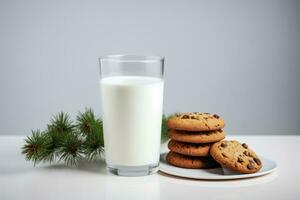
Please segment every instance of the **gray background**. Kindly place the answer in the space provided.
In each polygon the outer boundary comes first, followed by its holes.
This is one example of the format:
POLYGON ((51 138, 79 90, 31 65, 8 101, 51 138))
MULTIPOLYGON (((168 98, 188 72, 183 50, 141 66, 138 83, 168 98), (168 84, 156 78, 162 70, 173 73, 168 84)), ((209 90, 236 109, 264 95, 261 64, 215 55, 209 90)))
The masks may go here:
POLYGON ((226 118, 228 134, 300 134, 299 122, 300 108, 300 93, 298 76, 300 75, 300 38, 300 1, 251 0, 247 1, 138 1, 90 1, 44 1, 0 0, 0 134, 11 134, 28 135, 33 128, 44 128, 50 117, 61 110, 67 111, 73 116, 85 107, 92 107, 100 116, 101 112, 100 93, 98 83, 98 56, 106 54, 157 54, 166 56, 165 87, 165 98, 164 107, 165 113, 184 111, 205 111, 217 113, 226 118))

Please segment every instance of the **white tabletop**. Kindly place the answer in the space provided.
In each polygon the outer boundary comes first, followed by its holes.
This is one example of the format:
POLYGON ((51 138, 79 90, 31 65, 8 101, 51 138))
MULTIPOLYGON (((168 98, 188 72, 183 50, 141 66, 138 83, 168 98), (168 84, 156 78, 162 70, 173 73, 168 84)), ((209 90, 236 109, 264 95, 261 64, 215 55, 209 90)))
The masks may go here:
POLYGON ((77 167, 72 168, 61 165, 40 165, 33 167, 32 163, 26 161, 20 152, 24 137, 10 136, 1 136, 0 141, 0 200, 20 199, 24 200, 47 199, 51 200, 66 199, 83 199, 87 200, 116 199, 152 199, 188 200, 197 199, 240 199, 244 200, 249 199, 253 200, 262 199, 300 199, 300 188, 299 184, 300 176, 300 147, 300 136, 232 136, 228 138, 245 142, 259 154, 276 161, 278 165, 278 171, 268 175, 256 178, 242 180, 220 181, 210 181, 185 179, 171 176, 161 173, 143 177, 121 177, 110 174, 106 170, 104 162, 90 163, 82 163, 77 167))

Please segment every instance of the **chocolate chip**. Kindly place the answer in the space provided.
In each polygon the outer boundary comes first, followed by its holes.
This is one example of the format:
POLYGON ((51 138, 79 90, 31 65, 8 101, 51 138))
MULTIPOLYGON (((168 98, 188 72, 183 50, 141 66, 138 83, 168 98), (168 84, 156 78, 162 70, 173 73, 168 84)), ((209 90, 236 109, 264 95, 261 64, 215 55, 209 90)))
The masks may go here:
POLYGON ((245 161, 241 158, 239 156, 237 161, 240 163, 244 162, 245 161))
POLYGON ((255 163, 258 163, 256 164, 261 165, 261 162, 259 158, 255 158, 255 156, 253 159, 255 163))
POLYGON ((229 146, 225 143, 221 143, 221 147, 225 148, 225 147, 229 146))
POLYGON ((194 116, 191 116, 191 119, 195 119, 197 120, 199 119, 194 116))
POLYGON ((248 149, 248 145, 245 143, 243 143, 242 146, 246 149, 248 149))
POLYGON ((249 152, 248 151, 244 151, 243 154, 247 156, 249 155, 249 152))
POLYGON ((223 157, 227 158, 227 154, 226 156, 223 152, 222 155, 223 157))
POLYGON ((189 115, 184 115, 180 118, 185 119, 189 119, 190 118, 189 115))
POLYGON ((249 163, 253 165, 254 163, 254 161, 250 160, 249 159, 249 163))
POLYGON ((250 171, 251 170, 255 168, 254 167, 252 164, 248 164, 247 167, 250 171))
POLYGON ((215 117, 217 119, 221 118, 217 115, 215 114, 212 116, 215 117))

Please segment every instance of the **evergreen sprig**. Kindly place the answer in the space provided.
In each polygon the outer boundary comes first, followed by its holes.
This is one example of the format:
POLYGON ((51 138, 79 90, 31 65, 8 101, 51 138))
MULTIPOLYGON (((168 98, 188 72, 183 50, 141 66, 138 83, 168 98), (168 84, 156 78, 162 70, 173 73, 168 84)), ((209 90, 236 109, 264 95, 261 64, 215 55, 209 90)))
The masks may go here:
MULTIPOLYGON (((93 160, 102 156, 104 150, 103 127, 101 118, 96 117, 92 109, 88 108, 83 112, 79 112, 74 123, 67 113, 61 112, 54 116, 50 121, 45 131, 33 130, 30 136, 25 139, 25 143, 22 149, 22 154, 24 154, 26 160, 31 161, 36 165, 41 162, 46 162, 50 163, 62 161, 67 165, 77 165, 80 159, 85 158, 89 160, 93 160)), ((161 137, 163 142, 168 139, 167 126, 167 118, 164 114, 162 121, 162 129, 161 137)))
POLYGON ((74 132, 67 132, 60 144, 60 148, 58 150, 57 154, 59 155, 59 159, 64 161, 67 165, 77 165, 78 161, 83 157, 84 151, 83 146, 83 142, 80 138, 78 133, 74 132))
POLYGON ((48 124, 48 130, 59 133, 64 134, 62 133, 70 132, 74 131, 75 126, 71 120, 70 119, 69 115, 63 112, 61 112, 56 115, 50 120, 50 124, 48 124))
POLYGON ((22 148, 22 154, 26 155, 25 156, 25 159, 29 161, 32 161, 34 164, 35 165, 41 161, 42 161, 46 154, 49 145, 48 140, 46 134, 43 133, 39 130, 35 130, 37 131, 32 130, 32 134, 25 139, 25 144, 22 148))
POLYGON ((85 140, 83 144, 84 149, 84 153, 89 160, 92 160, 101 155, 104 149, 103 150, 104 145, 103 132, 102 121, 100 118, 96 118, 92 110, 90 109, 85 109, 87 110, 83 113, 79 112, 78 116, 77 117, 77 125, 80 131, 83 135, 84 138, 85 136, 85 140))

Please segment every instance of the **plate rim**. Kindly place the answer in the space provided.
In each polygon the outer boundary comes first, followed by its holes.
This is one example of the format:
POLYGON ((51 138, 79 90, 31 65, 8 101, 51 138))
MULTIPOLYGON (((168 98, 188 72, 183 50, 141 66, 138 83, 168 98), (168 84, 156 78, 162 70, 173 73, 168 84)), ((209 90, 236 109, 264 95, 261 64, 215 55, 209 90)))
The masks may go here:
MULTIPOLYGON (((223 176, 225 175, 213 174, 210 178, 209 176, 205 177, 193 177, 186 175, 184 175, 173 170, 166 170, 162 167, 160 166, 165 165, 170 165, 167 163, 165 157, 168 152, 161 152, 160 156, 160 160, 159 171, 169 175, 185 178, 199 180, 231 180, 244 179, 258 177, 266 175, 276 171, 278 168, 278 166, 276 162, 275 161, 264 156, 261 156, 259 157, 263 160, 267 160, 273 163, 274 165, 274 167, 272 169, 265 171, 249 174, 239 174, 229 175, 223 176), (161 161, 164 160, 164 162, 161 161)), ((181 168, 174 166, 169 166, 173 167, 178 168, 182 170, 185 168, 181 168)), ((187 170, 189 170, 190 169, 185 169, 187 170)))

